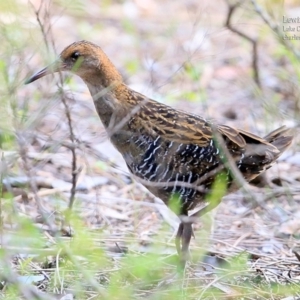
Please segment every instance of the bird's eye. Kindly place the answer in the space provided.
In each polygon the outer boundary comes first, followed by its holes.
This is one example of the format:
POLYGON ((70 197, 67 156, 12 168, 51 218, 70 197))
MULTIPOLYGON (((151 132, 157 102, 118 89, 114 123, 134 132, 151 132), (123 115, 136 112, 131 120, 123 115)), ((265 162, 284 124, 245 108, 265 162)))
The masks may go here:
POLYGON ((79 58, 80 54, 78 51, 76 51, 71 54, 71 58, 74 62, 75 61, 79 58))

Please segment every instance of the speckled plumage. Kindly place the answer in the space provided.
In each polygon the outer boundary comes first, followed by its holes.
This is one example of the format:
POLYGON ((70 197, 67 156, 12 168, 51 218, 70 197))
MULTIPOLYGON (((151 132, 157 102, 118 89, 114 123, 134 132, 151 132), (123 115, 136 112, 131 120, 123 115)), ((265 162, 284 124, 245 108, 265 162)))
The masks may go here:
MULTIPOLYGON (((59 59, 50 67, 44 69, 29 79, 27 83, 31 82, 52 72, 65 71, 70 71, 81 77, 87 85, 93 98, 97 112, 109 135, 113 144, 123 156, 130 171, 156 196, 160 198, 167 204, 172 195, 177 195, 181 205, 180 214, 188 216, 188 211, 204 201, 218 173, 225 168, 223 164, 224 155, 213 138, 215 131, 223 137, 226 147, 245 179, 249 181, 253 179, 268 168, 291 143, 292 138, 284 127, 279 128, 263 139, 250 133, 227 126, 214 124, 199 116, 177 110, 148 98, 132 90, 123 83, 122 77, 98 45, 85 41, 73 43, 62 51, 59 59)), ((187 252, 192 232, 191 224, 182 223, 178 231, 177 237, 182 240, 182 245, 177 244, 177 252, 187 252)), ((236 189, 230 172, 226 169, 228 192, 236 189)), ((209 208, 216 207, 216 203, 209 208)))

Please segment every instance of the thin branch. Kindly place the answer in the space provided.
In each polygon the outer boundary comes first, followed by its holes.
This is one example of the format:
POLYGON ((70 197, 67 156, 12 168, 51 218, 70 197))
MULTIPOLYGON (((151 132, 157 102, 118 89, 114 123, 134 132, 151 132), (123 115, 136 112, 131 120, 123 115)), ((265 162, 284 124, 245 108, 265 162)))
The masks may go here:
POLYGON ((47 35, 45 28, 44 22, 42 22, 40 15, 42 8, 45 2, 40 2, 39 8, 37 10, 31 1, 29 1, 29 3, 31 6, 35 14, 36 18, 37 21, 39 26, 42 33, 43 39, 47 50, 49 53, 49 46, 48 42, 47 35))
MULTIPOLYGON (((72 179, 71 180, 72 185, 70 193, 69 203, 68 207, 71 212, 75 200, 76 188, 77 181, 78 175, 77 160, 76 151, 76 147, 71 147, 73 148, 69 148, 71 152, 72 157, 71 174, 72 179)), ((76 145, 76 137, 74 133, 72 120, 71 117, 71 113, 62 87, 64 82, 61 73, 59 73, 60 79, 60 86, 59 90, 61 98, 64 108, 68 126, 69 130, 69 137, 72 145, 76 145)), ((40 16, 42 8, 42 2, 39 8, 35 9, 32 3, 30 3, 34 9, 35 15, 43 36, 44 42, 48 51, 49 51, 49 43, 47 39, 50 39, 54 49, 55 48, 54 41, 53 37, 51 33, 51 28, 49 24, 49 29, 46 32, 44 22, 46 21, 42 21, 40 16), (49 38, 48 37, 49 34, 49 38)), ((45 20, 49 20, 49 13, 47 9, 45 11, 45 20)))
POLYGON ((245 192, 245 196, 252 204, 252 209, 258 206, 262 207, 265 211, 267 211, 270 216, 270 217, 274 219, 273 215, 269 211, 265 206, 263 201, 259 200, 259 199, 249 188, 249 186, 247 182, 242 175, 240 171, 237 167, 235 162, 229 152, 228 148, 227 148, 223 138, 216 128, 212 128, 214 129, 214 138, 217 143, 217 145, 225 156, 225 158, 223 162, 226 167, 231 173, 234 180, 239 187, 245 192))
POLYGON ((292 252, 294 253, 298 261, 300 261, 300 255, 298 253, 298 251, 297 253, 294 249, 292 252))
POLYGON ((295 48, 289 40, 284 38, 284 35, 280 28, 278 24, 273 22, 271 18, 262 8, 255 0, 251 0, 251 2, 256 12, 270 29, 275 33, 277 37, 281 44, 285 46, 295 57, 299 62, 300 60, 300 54, 295 48))
MULTIPOLYGON (((78 172, 76 151, 76 147, 72 147, 68 149, 70 149, 72 156, 72 179, 71 181, 72 185, 70 193, 69 204, 68 208, 71 212, 75 199, 76 189, 77 180, 78 176, 78 172)), ((68 125, 70 134, 69 137, 73 145, 76 144, 76 137, 74 133, 72 120, 71 117, 71 113, 64 94, 62 89, 60 89, 61 93, 61 100, 63 104, 68 125)), ((60 76, 61 84, 63 84, 63 81, 62 76, 60 76)))
POLYGON ((4 280, 6 283, 15 285, 20 295, 22 295, 25 299, 30 300, 34 299, 41 300, 55 300, 55 298, 45 293, 40 292, 37 287, 34 286, 29 284, 25 284, 18 280, 19 277, 18 274, 13 271, 11 265, 10 258, 6 256, 4 256, 1 260, 2 264, 3 262, 5 267, 5 272, 1 272, 1 280, 4 280))
POLYGON ((244 1, 238 1, 234 4, 230 4, 228 0, 227 0, 228 8, 229 8, 227 16, 225 23, 225 26, 234 33, 245 39, 251 43, 252 45, 252 66, 254 74, 254 80, 259 87, 261 87, 258 64, 258 50, 257 48, 258 44, 256 39, 249 36, 234 27, 231 22, 233 14, 238 7, 240 7, 243 2, 244 1))
POLYGON ((29 179, 29 185, 33 193, 35 201, 37 205, 38 210, 41 215, 43 220, 49 227, 52 232, 54 232, 54 229, 52 224, 49 220, 49 218, 47 210, 45 209, 41 203, 41 200, 38 194, 38 189, 36 181, 32 173, 32 169, 29 165, 27 158, 27 146, 24 138, 21 134, 17 133, 17 139, 19 146, 19 153, 23 163, 23 168, 25 172, 29 179))

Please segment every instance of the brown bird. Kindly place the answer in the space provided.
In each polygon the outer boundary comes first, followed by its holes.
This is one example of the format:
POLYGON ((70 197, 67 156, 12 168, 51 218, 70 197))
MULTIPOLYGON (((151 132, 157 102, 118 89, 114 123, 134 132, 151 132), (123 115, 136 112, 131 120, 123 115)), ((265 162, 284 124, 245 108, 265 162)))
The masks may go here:
MULTIPOLYGON (((253 134, 224 125, 218 125, 199 116, 177 110, 148 98, 125 85, 121 75, 100 47, 88 41, 80 41, 70 45, 63 50, 57 61, 29 78, 25 83, 30 83, 44 76, 55 72, 68 71, 78 75, 86 83, 93 98, 96 110, 113 144, 122 155, 130 171, 152 193, 166 204, 170 204, 170 199, 176 199, 178 206, 176 212, 181 216, 188 216, 189 212, 198 205, 207 201, 212 185, 222 171, 226 176, 227 193, 237 190, 238 186, 235 182, 234 177, 225 162, 231 159, 246 181, 250 181, 270 167, 271 165, 292 142, 292 136, 288 135, 285 126, 272 132, 263 139, 253 134), (223 138, 220 144, 216 136, 223 138)), ((186 262, 190 240, 193 233, 191 221, 184 217, 179 227, 176 239, 176 248, 183 262, 186 262)), ((205 213, 218 205, 221 199, 211 200, 199 214, 205 213)))

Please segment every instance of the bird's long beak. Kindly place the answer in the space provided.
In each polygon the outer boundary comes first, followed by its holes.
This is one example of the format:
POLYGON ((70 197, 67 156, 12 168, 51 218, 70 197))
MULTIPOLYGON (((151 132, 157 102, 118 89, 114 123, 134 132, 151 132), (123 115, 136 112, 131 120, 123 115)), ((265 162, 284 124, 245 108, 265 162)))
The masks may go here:
POLYGON ((65 70, 65 63, 64 65, 60 60, 56 61, 50 65, 41 70, 29 78, 30 79, 25 80, 25 84, 28 84, 37 80, 49 74, 54 74, 52 73, 59 72, 65 70))

